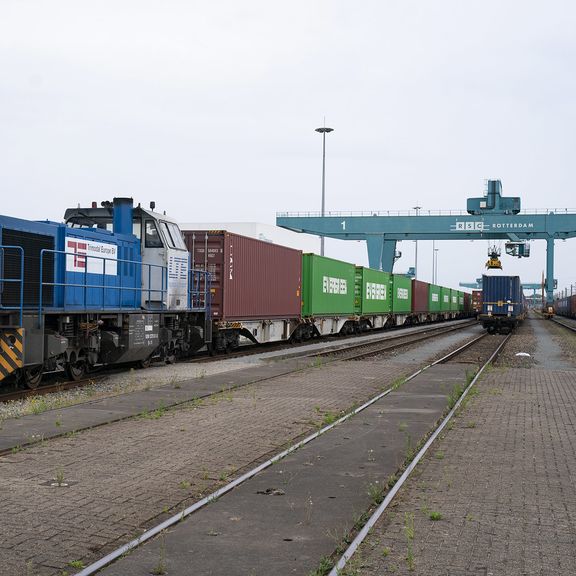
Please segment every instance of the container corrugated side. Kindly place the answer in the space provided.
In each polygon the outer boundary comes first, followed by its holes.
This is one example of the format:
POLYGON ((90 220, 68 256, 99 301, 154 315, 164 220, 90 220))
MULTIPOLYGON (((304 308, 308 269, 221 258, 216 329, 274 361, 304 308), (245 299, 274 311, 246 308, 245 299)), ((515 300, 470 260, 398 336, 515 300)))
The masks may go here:
POLYGON ((430 297, 429 293, 430 289, 430 284, 414 279, 412 281, 412 312, 416 314, 429 313, 429 301, 430 297))
POLYGON ((442 287, 441 288, 441 311, 446 312, 451 310, 451 292, 450 288, 442 287))
POLYGON ((510 312, 513 316, 520 315, 523 311, 523 305, 522 290, 519 276, 489 276, 483 275, 483 295, 482 314, 503 315, 507 316, 510 312))
POLYGON ((354 314, 355 306, 355 265, 314 254, 302 254, 302 316, 308 316, 354 314))
POLYGON ((391 312, 392 306, 392 275, 386 272, 371 269, 366 267, 356 266, 356 275, 355 308, 356 313, 365 315, 372 314, 383 314, 391 312))
POLYGON ((455 312, 459 311, 458 310, 458 291, 454 289, 450 289, 450 311, 455 312))
POLYGON ((402 275, 393 275, 393 288, 392 305, 393 313, 411 313, 412 297, 411 295, 412 289, 411 279, 402 275))
POLYGON ((463 293, 464 303, 464 312, 468 314, 472 312, 472 301, 471 294, 465 292, 463 293))
POLYGON ((442 310, 441 299, 441 292, 442 290, 440 286, 431 284, 429 286, 429 311, 433 313, 437 313, 442 310))
POLYGON ((297 250, 222 231, 184 231, 185 242, 191 254, 191 266, 197 269, 205 269, 211 274, 212 310, 212 318, 225 321, 290 318, 300 317, 301 299, 301 279, 302 253, 297 250))
POLYGON ((465 302, 464 297, 465 299, 465 293, 462 291, 458 291, 458 311, 460 312, 464 311, 465 307, 465 302))

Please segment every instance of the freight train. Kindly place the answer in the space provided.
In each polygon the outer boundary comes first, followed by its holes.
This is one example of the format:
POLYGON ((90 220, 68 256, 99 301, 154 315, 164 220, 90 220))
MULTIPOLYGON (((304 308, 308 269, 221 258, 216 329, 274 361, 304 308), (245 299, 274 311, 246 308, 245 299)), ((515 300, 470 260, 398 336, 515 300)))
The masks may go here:
POLYGON ((357 333, 372 329, 442 320, 466 316, 472 311, 469 294, 391 274, 312 254, 223 231, 183 230, 184 240, 191 254, 191 267, 211 273, 211 287, 212 349, 218 351, 237 348, 244 339, 259 343, 287 340, 302 341, 318 336, 357 333))
POLYGON ((257 343, 277 341, 299 341, 328 334, 347 334, 378 328, 463 317, 472 313, 469 294, 390 274, 224 232, 181 231, 176 221, 156 211, 152 202, 150 208, 134 207, 131 198, 115 198, 113 202, 66 210, 64 223, 30 221, 0 215, 0 383, 14 380, 33 389, 38 386, 44 372, 66 371, 71 379, 80 379, 94 367, 131 362, 147 365, 153 357, 170 362, 207 346, 212 353, 237 348, 245 340, 257 343))
POLYGON ((511 332, 526 317, 526 306, 523 294, 523 289, 518 276, 489 276, 483 275, 482 280, 481 312, 478 317, 484 327, 491 334, 499 333, 504 334, 511 332))
POLYGON ((553 312, 548 315, 552 317, 554 313, 558 315, 576 319, 576 294, 562 296, 558 295, 554 298, 553 312))

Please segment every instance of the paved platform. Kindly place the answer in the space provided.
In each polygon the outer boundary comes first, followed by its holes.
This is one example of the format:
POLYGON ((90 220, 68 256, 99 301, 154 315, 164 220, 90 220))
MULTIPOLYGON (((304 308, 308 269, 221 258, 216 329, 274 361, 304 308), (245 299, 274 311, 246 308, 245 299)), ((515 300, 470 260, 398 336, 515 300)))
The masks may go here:
POLYGON ((514 365, 513 357, 508 356, 478 384, 477 395, 471 399, 454 424, 435 445, 400 492, 395 502, 377 525, 349 566, 350 573, 360 576, 392 574, 438 576, 574 576, 576 568, 576 366, 563 352, 566 339, 575 337, 558 331, 545 320, 531 319, 518 331, 517 350, 532 350, 530 367, 522 367, 523 357, 514 365), (433 511, 442 517, 438 520, 430 519, 433 511), (413 525, 413 539, 408 537, 413 525))
MULTIPOLYGON (((14 576, 61 576, 62 572, 75 573, 73 564, 81 560, 87 564, 103 556, 110 550, 131 539, 152 523, 159 522, 219 487, 257 462, 320 426, 324 420, 363 402, 394 382, 478 333, 477 327, 459 333, 452 333, 382 358, 359 362, 337 362, 247 385, 217 396, 144 417, 127 419, 48 441, 0 457, 0 505, 2 512, 0 527, 1 575, 14 576), (65 484, 59 487, 53 482, 60 474, 65 484)), ((56 419, 60 410, 51 414, 56 419)))
POLYGON ((377 490, 401 466, 408 454, 431 429, 447 408, 447 399, 454 387, 465 382, 469 364, 436 365, 405 384, 360 413, 199 511, 155 540, 142 546, 103 571, 105 576, 147 576, 161 565, 167 574, 190 574, 205 576, 219 574, 260 576, 298 574, 309 574, 317 568, 321 559, 331 554, 341 538, 351 530, 361 514, 372 505, 370 489, 377 490))
POLYGON ((177 387, 169 384, 84 403, 9 420, 3 421, 0 439, 0 453, 20 448, 37 442, 118 421, 144 413, 175 406, 253 383, 288 374, 313 366, 313 360, 305 357, 287 359, 268 364, 261 364, 230 372, 224 372, 178 382, 177 387))
MULTIPOLYGON (((132 417, 137 415, 171 407, 250 384, 289 374, 315 365, 315 360, 307 355, 319 350, 338 350, 346 345, 333 342, 326 342, 313 345, 313 350, 294 352, 276 352, 263 354, 259 360, 252 359, 248 367, 232 371, 228 371, 161 385, 152 386, 144 390, 128 392, 123 394, 47 411, 42 413, 23 416, 17 419, 9 419, 1 422, 0 447, 0 454, 48 439, 58 437, 132 417)), ((386 334, 368 335, 358 339, 358 343, 399 336, 399 332, 391 332, 386 334)), ((479 327, 475 326, 458 333, 451 333, 458 338, 465 338, 480 331, 479 327)), ((402 335, 429 330, 431 326, 422 326, 402 330, 402 335)), ((454 325, 468 322, 467 320, 455 321, 454 325)), ((436 346, 431 343, 427 350, 434 350, 436 346)))

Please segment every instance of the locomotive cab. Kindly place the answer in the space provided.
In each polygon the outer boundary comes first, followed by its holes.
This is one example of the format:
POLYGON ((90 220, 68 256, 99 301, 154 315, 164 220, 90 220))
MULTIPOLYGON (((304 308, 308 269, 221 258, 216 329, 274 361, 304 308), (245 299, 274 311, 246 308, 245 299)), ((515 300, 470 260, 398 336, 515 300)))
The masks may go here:
POLYGON ((177 222, 166 215, 154 211, 155 205, 152 201, 149 211, 139 205, 133 209, 131 199, 123 198, 116 198, 113 203, 108 201, 102 202, 102 207, 98 208, 94 202, 91 208, 67 209, 64 219, 67 225, 73 227, 85 227, 105 229, 118 233, 133 234, 139 239, 142 262, 142 280, 141 305, 144 310, 185 310, 188 306, 189 276, 190 267, 189 262, 190 258, 177 222))
POLYGON ((134 208, 132 198, 114 198, 113 202, 66 210, 65 223, 37 222, 0 215, 0 382, 7 378, 22 382, 31 388, 38 387, 43 373, 67 371, 72 379, 77 380, 94 367, 128 362, 146 364, 154 357, 169 362, 179 356, 187 356, 211 341, 211 325, 208 320, 210 278, 205 272, 190 270, 190 258, 177 223, 166 215, 155 212, 153 204, 148 211, 139 206, 134 208))

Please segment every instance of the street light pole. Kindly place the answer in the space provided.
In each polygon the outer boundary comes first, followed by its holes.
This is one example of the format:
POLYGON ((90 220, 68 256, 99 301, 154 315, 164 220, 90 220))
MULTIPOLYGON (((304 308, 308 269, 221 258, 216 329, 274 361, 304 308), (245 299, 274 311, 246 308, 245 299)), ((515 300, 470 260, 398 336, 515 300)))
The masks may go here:
MULTIPOLYGON (((322 150, 322 192, 321 211, 322 219, 325 215, 325 139, 326 133, 330 133, 334 130, 325 126, 320 128, 315 129, 315 131, 321 133, 323 141, 322 150)), ((325 240, 324 236, 321 236, 321 256, 324 256, 324 244, 325 240)))
MULTIPOLYGON (((418 240, 416 240, 415 243, 415 262, 414 273, 414 277, 417 281, 418 277, 417 275, 418 263, 418 240)), ((412 208, 416 211, 416 216, 419 216, 419 212, 422 207, 420 206, 416 206, 412 208)))
POLYGON ((435 255, 434 274, 435 278, 434 283, 438 283, 438 250, 440 250, 436 248, 434 249, 435 255))

